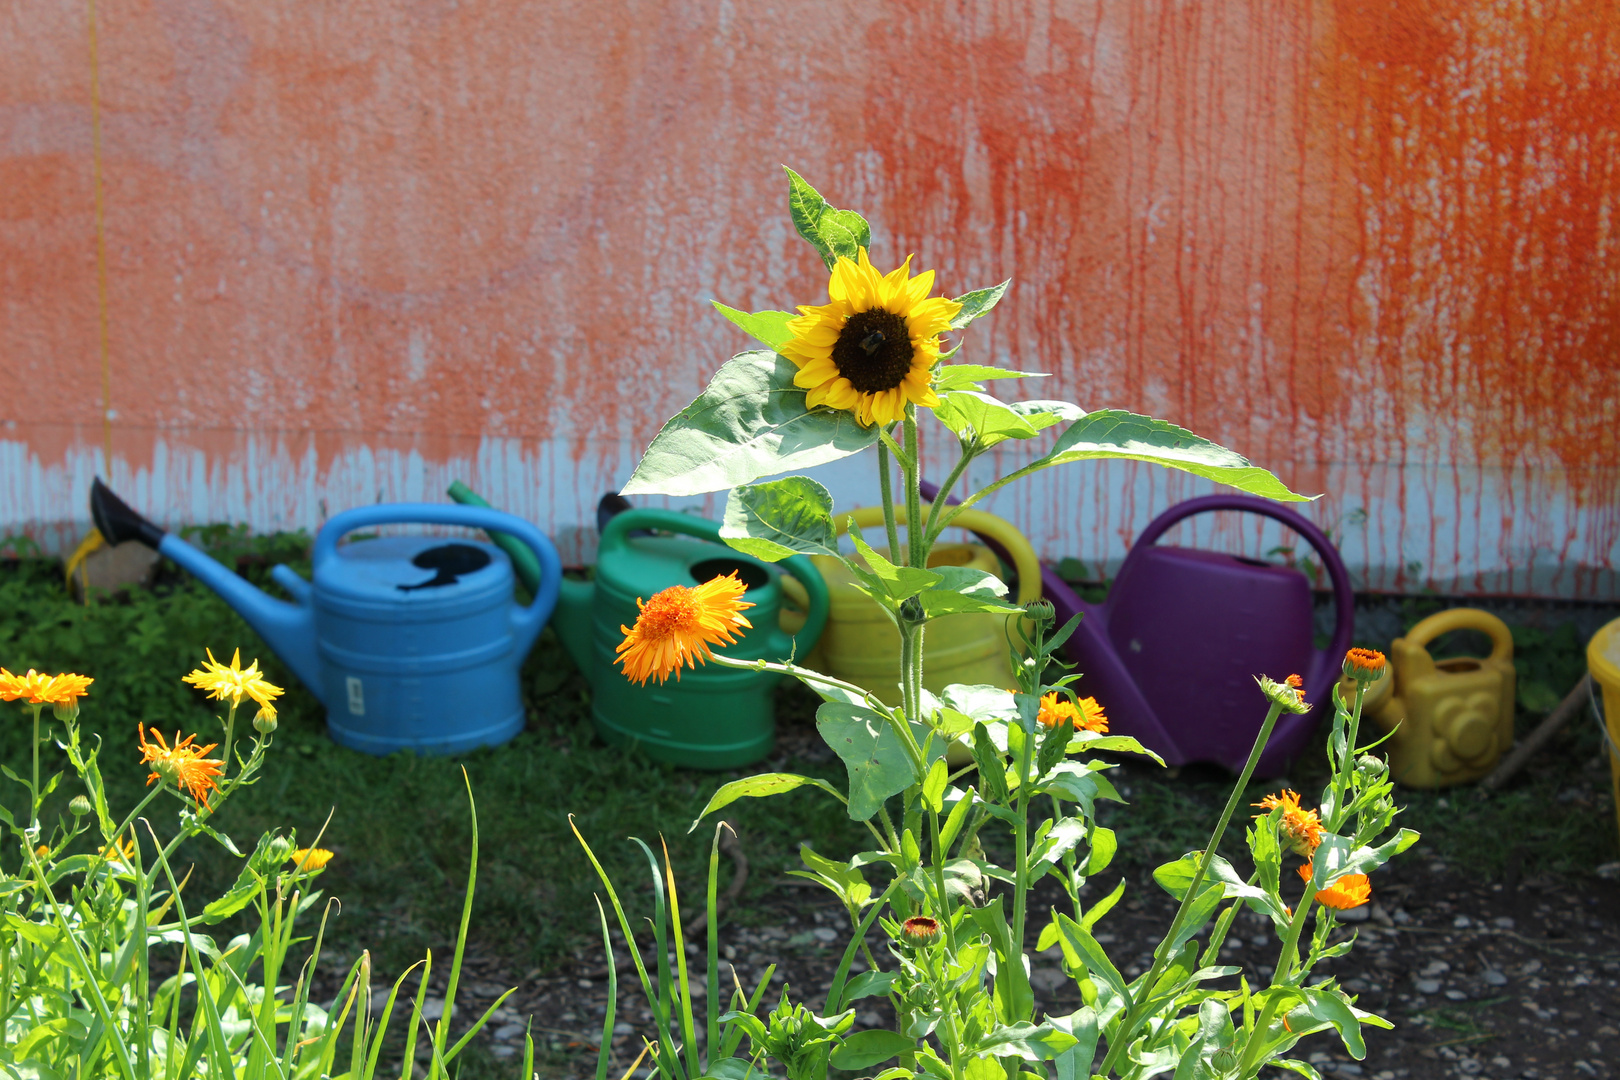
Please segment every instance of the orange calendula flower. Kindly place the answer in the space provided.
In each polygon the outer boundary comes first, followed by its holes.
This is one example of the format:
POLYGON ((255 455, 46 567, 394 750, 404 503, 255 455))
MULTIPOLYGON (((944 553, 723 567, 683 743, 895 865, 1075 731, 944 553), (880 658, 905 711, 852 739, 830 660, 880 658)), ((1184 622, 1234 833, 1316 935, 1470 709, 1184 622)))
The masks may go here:
POLYGON ((1352 648, 1347 652, 1342 669, 1343 674, 1364 685, 1376 681, 1383 673, 1387 665, 1386 657, 1382 653, 1375 650, 1352 648))
POLYGON ((756 605, 740 599, 747 588, 734 571, 694 587, 674 586, 663 590, 644 603, 638 598, 639 614, 633 628, 620 627, 625 637, 617 648, 617 662, 623 664, 627 678, 642 685, 654 675, 662 685, 672 672, 679 681, 681 666, 694 667, 712 655, 711 646, 734 643, 739 628, 751 628, 751 623, 739 613, 756 605))
POLYGON ((806 403, 810 409, 823 405, 853 413, 861 426, 888 425, 903 419, 908 403, 931 408, 940 403, 931 386, 933 366, 940 358, 939 338, 962 308, 959 302, 942 297, 929 297, 935 278, 932 269, 911 277, 910 259, 886 275, 872 266, 866 248, 858 248, 856 261, 840 256, 831 272, 826 306, 799 306, 800 315, 786 325, 793 337, 777 350, 799 368, 794 384, 807 390, 806 403))
POLYGON ((1303 714, 1310 711, 1311 705, 1304 699, 1303 680, 1297 675, 1289 675, 1281 684, 1263 675, 1256 678, 1264 695, 1285 711, 1296 714, 1303 714))
POLYGON ((1082 698, 1073 703, 1055 691, 1044 695, 1041 699, 1037 722, 1050 729, 1064 723, 1070 724, 1078 731, 1091 731, 1105 734, 1108 730, 1108 723, 1103 709, 1094 697, 1082 698))
MULTIPOLYGON (((1346 874, 1316 893, 1316 899, 1323 904, 1338 910, 1345 910, 1361 906, 1370 900, 1370 882, 1368 876, 1363 874, 1346 874)), ((1313 872, 1312 863, 1306 863, 1299 868, 1298 872, 1304 881, 1309 882, 1313 872)))
POLYGON ((331 850, 318 848, 296 849, 289 857, 289 861, 293 863, 295 870, 302 872, 313 872, 323 869, 335 855, 331 850))
POLYGON ((1258 803, 1252 805, 1268 812, 1281 807, 1283 812, 1278 823, 1284 839, 1292 852, 1307 858, 1311 857, 1320 843, 1323 830, 1317 811, 1303 809, 1296 792, 1285 788, 1280 795, 1267 795, 1258 803))
POLYGON ((202 667, 182 677, 182 681, 207 691, 211 699, 229 699, 233 708, 239 706, 244 697, 250 698, 274 716, 273 700, 283 694, 283 689, 268 682, 259 671, 255 659, 246 670, 240 667, 240 649, 234 652, 230 666, 219 663, 212 655, 211 650, 207 650, 208 659, 202 667))
POLYGON ((206 758, 206 754, 218 745, 212 744, 199 748, 191 745, 195 736, 187 736, 182 740, 177 732, 175 744, 170 748, 160 732, 154 729, 155 744, 147 742, 143 723, 138 727, 143 763, 151 764, 152 770, 147 784, 161 779, 182 790, 207 808, 209 793, 217 789, 217 781, 223 770, 223 762, 206 758))
POLYGON ((49 676, 30 668, 25 675, 15 675, 0 667, 0 700, 7 701, 25 700, 28 704, 76 707, 77 699, 86 695, 88 687, 94 679, 71 673, 49 676))

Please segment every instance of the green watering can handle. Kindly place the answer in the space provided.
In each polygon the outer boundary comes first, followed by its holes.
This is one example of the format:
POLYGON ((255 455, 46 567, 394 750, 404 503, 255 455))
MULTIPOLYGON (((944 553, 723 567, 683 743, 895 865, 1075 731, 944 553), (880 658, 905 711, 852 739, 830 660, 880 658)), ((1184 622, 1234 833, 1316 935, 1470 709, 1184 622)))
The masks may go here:
MULTIPOLYGON (((778 626, 769 627, 770 640, 769 653, 781 658, 793 655, 802 660, 814 648, 826 624, 829 613, 829 594, 822 576, 806 555, 793 555, 781 561, 780 568, 801 583, 808 597, 808 615, 797 635, 790 635, 778 626)), ((654 529, 681 534, 723 545, 718 523, 687 514, 659 509, 632 509, 618 514, 609 520, 601 535, 599 552, 603 554, 626 548, 629 532, 639 529, 654 529)))
MULTIPOLYGON (((539 561, 531 549, 513 535, 502 532, 489 532, 491 540, 508 555, 518 578, 532 596, 537 594, 541 575, 539 561)), ((451 485, 447 493, 455 503, 488 508, 490 504, 457 479, 451 485)))

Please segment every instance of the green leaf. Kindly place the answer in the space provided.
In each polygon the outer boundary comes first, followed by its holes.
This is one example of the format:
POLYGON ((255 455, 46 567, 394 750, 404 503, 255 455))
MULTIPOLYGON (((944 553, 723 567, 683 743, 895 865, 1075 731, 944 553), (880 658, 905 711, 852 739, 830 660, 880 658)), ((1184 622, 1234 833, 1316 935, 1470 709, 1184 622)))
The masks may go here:
POLYGON ((927 572, 936 576, 937 586, 923 590, 919 594, 925 613, 931 617, 949 614, 977 612, 1004 614, 1021 614, 1023 609, 1002 599, 1007 593, 1007 586, 1001 579, 987 572, 963 567, 944 566, 927 572))
POLYGON ((716 791, 689 830, 694 830, 704 817, 725 807, 738 799, 748 797, 766 797, 785 793, 807 785, 823 790, 843 802, 843 796, 825 780, 788 773, 767 773, 744 778, 726 783, 716 791))
POLYGON ((1069 426, 1058 439, 1050 454, 1033 464, 1038 468, 1091 459, 1139 460, 1185 471, 1250 493, 1280 501, 1311 501, 1311 497, 1295 494, 1270 472, 1254 466, 1243 456, 1171 423, 1121 410, 1101 410, 1087 414, 1069 426))
POLYGON ((1075 952, 1079 954, 1089 971, 1103 979, 1121 998, 1128 1002, 1132 1001, 1125 979, 1113 964, 1102 947, 1088 931, 1066 915, 1058 912, 1056 919, 1064 939, 1075 952))
POLYGON ((898 977, 897 972, 867 971, 850 980, 842 999, 845 1004, 864 997, 879 996, 889 993, 898 977))
POLYGON ((956 302, 962 305, 960 310, 950 323, 950 330, 960 330, 977 318, 987 314, 1004 296, 1011 283, 1011 278, 995 286, 974 290, 956 298, 956 302))
POLYGON ((821 253, 825 265, 831 269, 839 257, 857 259, 857 248, 870 246, 870 230, 865 220, 857 212, 832 208, 818 191, 793 170, 784 166, 790 183, 789 202, 790 215, 798 233, 821 253))
POLYGON ((1077 1044, 1079 1040, 1067 1032, 1061 1031, 1049 1022, 1036 1025, 1027 1021, 1021 1021, 1010 1025, 998 1026, 986 1034, 977 1045, 977 1051, 1000 1057, 1016 1056, 1027 1061, 1042 1061, 1054 1059, 1077 1044))
POLYGON ((867 820, 876 814, 886 799, 899 793, 918 780, 902 743, 890 724, 869 709, 829 702, 817 709, 817 728, 828 746, 843 760, 849 775, 848 813, 852 820, 867 820))
POLYGON ((925 803, 936 815, 943 810, 943 798, 948 782, 949 770, 944 759, 940 758, 932 763, 923 784, 921 793, 925 803))
POLYGON ((1354 1009, 1338 990, 1326 990, 1313 987, 1301 987, 1297 990, 1304 998, 1303 1008, 1315 1019, 1331 1024, 1339 1034, 1346 1049, 1354 1059, 1362 1060, 1366 1052, 1361 1030, 1362 1021, 1369 1016, 1354 1009))
POLYGON ((894 1031, 875 1029, 858 1032, 845 1038, 830 1056, 830 1063, 837 1069, 848 1071, 858 1071, 866 1069, 916 1048, 915 1040, 894 1031))
POLYGON ((1090 855, 1084 867, 1084 873, 1089 877, 1102 872, 1111 862, 1117 850, 1118 843, 1115 832, 1108 828, 1099 826, 1094 828, 1089 841, 1090 847, 1090 855))
POLYGON ((797 316, 791 312, 772 310, 749 313, 728 307, 716 300, 710 302, 720 313, 752 337, 775 350, 791 340, 792 334, 786 324, 797 316))
POLYGON ((940 573, 921 568, 896 566, 866 542, 858 527, 850 520, 849 527, 852 542, 872 574, 882 583, 889 596, 896 604, 935 585, 941 581, 940 573))
POLYGON ((1118 902, 1123 897, 1126 883, 1123 876, 1111 892, 1085 909, 1080 924, 1085 929, 1089 932, 1118 902))
POLYGON ((741 353, 724 363, 700 396, 663 426, 648 448, 623 492, 627 494, 693 495, 749 484, 762 477, 837 460, 863 450, 878 441, 878 427, 863 428, 848 411, 805 407, 805 391, 793 385, 794 364, 774 352, 760 350, 741 353))
POLYGON ((961 390, 981 390, 980 381, 1019 378, 1042 378, 1049 377, 1047 373, 1026 372, 978 365, 961 364, 957 365, 940 365, 935 371, 932 386, 936 393, 942 395, 950 391, 961 390))
POLYGON ((1091 1067, 1099 1037, 1098 1018, 1091 1006, 1084 1006, 1068 1018, 1052 1017, 1048 1021, 1061 1030, 1065 1030, 1076 1038, 1076 1044, 1057 1058, 1054 1063, 1057 1080, 1086 1080, 1091 1074, 1091 1067))
POLYGON ((732 548, 769 562, 775 562, 796 553, 828 555, 840 559, 831 515, 832 499, 826 488, 815 480, 801 475, 733 488, 729 494, 720 536, 732 548))
POLYGON ((1104 735, 1093 732, 1082 731, 1076 733, 1068 749, 1070 754, 1094 751, 1128 752, 1146 756, 1163 765, 1163 759, 1155 752, 1145 747, 1133 737, 1114 735, 1104 735))
POLYGON ((955 434, 966 437, 965 432, 971 430, 977 437, 981 445, 987 446, 1009 437, 1022 439, 1033 438, 1040 430, 1005 403, 984 393, 971 390, 955 390, 941 395, 939 403, 933 410, 935 417, 955 434))

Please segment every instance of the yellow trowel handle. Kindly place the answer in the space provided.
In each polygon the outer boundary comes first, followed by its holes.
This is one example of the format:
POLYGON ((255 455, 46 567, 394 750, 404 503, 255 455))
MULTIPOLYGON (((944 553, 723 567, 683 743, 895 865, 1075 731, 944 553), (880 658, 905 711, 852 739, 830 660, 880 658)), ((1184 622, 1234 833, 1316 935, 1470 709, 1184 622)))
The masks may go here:
MULTIPOLYGON (((951 523, 952 528, 962 528, 994 540, 1002 546, 1012 558, 1019 580, 1018 604, 1026 604, 1040 597, 1042 590, 1042 573, 1038 557, 1027 539, 1010 523, 987 512, 970 509, 957 512, 951 523)), ((852 517, 861 529, 883 525, 883 510, 881 506, 860 508, 850 512, 834 514, 836 533, 841 535, 846 529, 848 519, 852 517)), ((896 524, 904 527, 907 522, 906 507, 895 506, 896 524)), ((921 509, 925 514, 930 510, 930 503, 922 502, 921 509)))
POLYGON ((1492 650, 1489 660, 1511 662, 1513 654, 1513 641, 1510 628, 1497 617, 1479 609, 1458 608, 1438 613, 1423 620, 1413 627, 1404 637, 1408 646, 1425 647, 1437 637, 1454 630, 1475 630, 1486 634, 1492 639, 1492 650))

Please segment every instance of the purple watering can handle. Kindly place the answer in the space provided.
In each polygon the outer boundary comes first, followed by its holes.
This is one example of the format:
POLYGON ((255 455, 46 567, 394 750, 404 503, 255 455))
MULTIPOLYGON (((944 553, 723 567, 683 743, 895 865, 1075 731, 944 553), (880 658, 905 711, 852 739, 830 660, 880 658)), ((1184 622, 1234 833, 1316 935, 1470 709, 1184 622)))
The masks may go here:
POLYGON ((1318 665, 1343 655, 1349 646, 1354 624, 1354 596, 1348 572, 1336 548, 1319 528, 1299 514, 1279 504, 1257 497, 1234 494, 1218 494, 1188 500, 1171 508, 1152 521, 1137 539, 1119 572, 1120 578, 1139 552, 1151 547, 1170 527, 1191 515, 1220 510, 1231 510, 1254 513, 1271 518, 1303 536, 1321 557, 1333 587, 1336 618, 1334 633, 1327 651, 1318 653, 1318 665))

